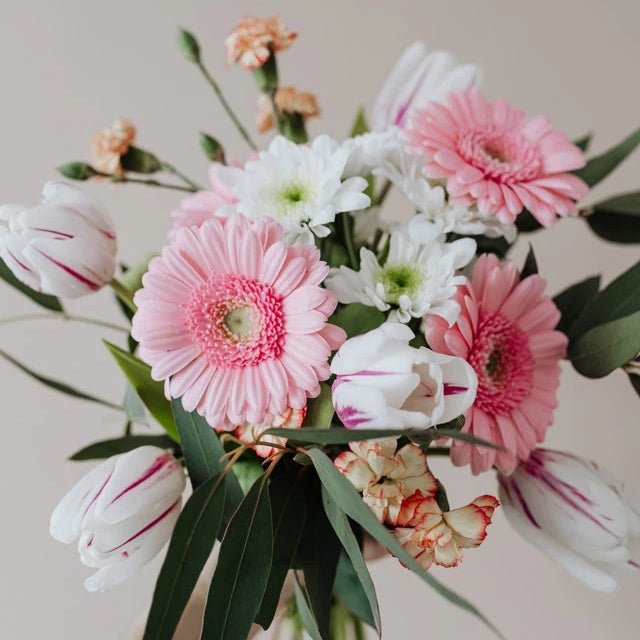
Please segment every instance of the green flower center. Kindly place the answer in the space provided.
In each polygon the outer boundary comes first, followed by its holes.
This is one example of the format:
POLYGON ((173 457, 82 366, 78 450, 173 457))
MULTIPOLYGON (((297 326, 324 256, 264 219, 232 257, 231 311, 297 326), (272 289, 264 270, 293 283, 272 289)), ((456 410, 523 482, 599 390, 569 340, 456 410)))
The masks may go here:
POLYGON ((396 264, 386 266, 382 269, 381 276, 387 298, 387 302, 397 304, 399 299, 403 295, 414 296, 422 285, 424 277, 421 271, 410 265, 406 264, 396 264))
POLYGON ((311 191, 308 186, 301 182, 294 182, 282 186, 276 190, 274 197, 276 208, 282 218, 294 217, 301 220, 306 219, 305 210, 305 205, 311 197, 311 191))

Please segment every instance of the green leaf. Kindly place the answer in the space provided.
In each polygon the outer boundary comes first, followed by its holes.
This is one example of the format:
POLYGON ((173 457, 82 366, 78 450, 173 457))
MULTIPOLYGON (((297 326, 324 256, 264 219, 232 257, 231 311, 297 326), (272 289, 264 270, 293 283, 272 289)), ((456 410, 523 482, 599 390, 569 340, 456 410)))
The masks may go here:
POLYGON ((344 329, 349 338, 365 333, 378 327, 386 321, 386 315, 373 307, 368 306, 358 303, 353 303, 343 307, 330 318, 330 322, 344 329))
POLYGON ((70 162, 57 167, 58 172, 63 176, 69 179, 80 181, 85 181, 98 174, 92 166, 85 162, 75 161, 77 162, 70 162))
POLYGON ((123 403, 123 408, 128 419, 131 423, 148 426, 147 418, 144 404, 131 384, 127 384, 123 403))
POLYGON ((375 621, 370 606, 368 598, 351 562, 348 555, 343 551, 340 556, 338 563, 334 585, 334 593, 353 614, 371 627, 375 627, 375 621))
POLYGON ((272 518, 266 476, 256 481, 234 515, 223 538, 216 569, 211 584, 207 601, 201 638, 209 640, 245 640, 260 606, 267 584, 271 565, 273 541, 272 518))
POLYGON ((378 632, 381 636, 381 624, 380 613, 374 585, 361 552, 360 547, 347 518, 338 506, 324 485, 321 494, 326 515, 350 560, 367 599, 368 604, 374 620, 374 627, 378 632))
POLYGON ((581 178, 591 187, 599 183, 606 177, 628 156, 629 156, 640 143, 640 127, 625 139, 604 153, 588 161, 585 167, 574 172, 577 176, 581 178))
POLYGON ((222 518, 225 501, 225 484, 221 475, 209 479, 195 491, 185 505, 176 523, 165 559, 155 586, 154 595, 145 630, 143 640, 171 640, 203 568, 210 555, 222 522, 222 518))
POLYGON ((224 149, 217 139, 201 131, 200 136, 200 144, 203 151, 210 161, 224 164, 226 163, 224 149))
POLYGON ((408 554, 402 546, 384 525, 380 523, 353 486, 335 467, 330 459, 320 449, 310 449, 308 453, 312 460, 322 483, 341 511, 351 518, 425 582, 450 602, 479 618, 500 637, 503 637, 479 610, 459 595, 442 584, 426 571, 421 566, 413 557, 408 554))
POLYGON ((583 152, 587 151, 589 147, 593 137, 592 133, 589 133, 584 136, 574 141, 574 144, 580 148, 583 152))
POLYGON ((599 293, 586 303, 582 311, 571 327, 570 338, 574 341, 592 327, 632 314, 640 309, 640 261, 615 279, 599 293))
POLYGON ((521 281, 530 276, 538 274, 538 266, 533 247, 530 243, 529 245, 529 249, 522 269, 520 275, 521 281))
POLYGON ((330 427, 334 415, 334 411, 330 386, 325 383, 320 383, 321 391, 319 395, 308 402, 307 409, 307 413, 304 420, 303 425, 323 429, 330 427))
POLYGON ((259 458, 246 456, 248 457, 242 457, 233 464, 233 473, 236 477, 244 494, 247 493, 258 477, 262 475, 264 471, 260 460, 259 458))
MULTIPOLYGON (((226 465, 223 459, 224 450, 213 428, 199 415, 195 411, 190 413, 185 411, 180 399, 173 399, 171 405, 180 437, 180 440, 192 486, 196 488, 209 479, 223 471, 226 465)), ((225 477, 226 491, 225 522, 229 521, 238 506, 244 498, 244 493, 234 473, 228 473, 225 477)))
POLYGON ((587 303, 597 294, 600 286, 601 277, 599 275, 590 277, 569 287, 555 296, 552 300, 561 313, 561 318, 555 329, 568 335, 573 324, 584 308, 587 303))
POLYGON ((62 312, 63 308, 58 298, 54 296, 37 292, 24 284, 17 279, 7 265, 0 258, 0 276, 5 282, 19 291, 28 297, 37 304, 51 311, 62 312))
POLYGON ((542 229, 543 225, 527 210, 523 210, 517 217, 515 222, 518 232, 523 233, 528 233, 536 231, 542 229))
POLYGON ((155 155, 142 149, 133 146, 128 149, 126 154, 121 157, 121 164, 124 170, 136 173, 145 174, 150 174, 158 172, 163 168, 161 163, 155 155))
POLYGON ((255 621, 265 629, 271 625, 278 606, 281 592, 288 572, 291 566, 300 542, 306 519, 306 509, 305 484, 298 475, 293 479, 287 474, 273 479, 270 485, 269 490, 273 521, 273 538, 274 542, 272 562, 269 578, 260 609, 255 621))
POLYGON ((104 459, 119 454, 125 453, 141 446, 154 446, 166 449, 171 449, 176 446, 174 441, 166 435, 130 435, 122 437, 97 442, 81 449, 68 458, 74 461, 81 461, 99 459, 104 459))
POLYGON ((369 126, 367 122, 365 112, 363 107, 360 107, 357 112, 353 123, 351 129, 349 137, 353 137, 365 134, 369 131, 369 126))
POLYGON ((632 385, 638 396, 640 396, 640 375, 629 373, 628 376, 629 380, 632 385))
POLYGON ((323 639, 306 596, 296 576, 294 583, 294 591, 296 607, 304 626, 305 630, 312 640, 323 640, 323 639))
POLYGON ((28 367, 2 350, 0 350, 0 356, 26 374, 42 384, 63 394, 79 399, 89 401, 117 410, 121 411, 122 407, 109 401, 97 397, 79 390, 71 386, 38 373, 28 367))
POLYGON ((593 205, 593 213, 584 217, 587 223, 595 234, 606 240, 617 243, 628 244, 640 242, 640 192, 633 192, 620 195, 593 205))
POLYGON ((145 363, 133 355, 107 341, 103 342, 149 411, 172 439, 179 443, 179 438, 169 402, 164 395, 164 386, 162 382, 156 381, 151 378, 151 368, 145 363))
POLYGON ((599 378, 607 375, 617 368, 625 364, 637 356, 640 351, 640 311, 631 314, 594 327, 579 337, 570 347, 568 355, 575 369, 584 376, 591 378, 599 378))

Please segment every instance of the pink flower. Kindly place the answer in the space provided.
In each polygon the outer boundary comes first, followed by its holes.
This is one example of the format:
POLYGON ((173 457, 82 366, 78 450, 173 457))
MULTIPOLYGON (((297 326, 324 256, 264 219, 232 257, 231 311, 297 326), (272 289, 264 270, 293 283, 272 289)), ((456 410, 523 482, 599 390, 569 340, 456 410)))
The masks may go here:
POLYGON ((219 178, 219 173, 225 166, 219 163, 212 163, 209 170, 210 189, 198 192, 182 200, 178 209, 172 212, 171 216, 175 219, 174 225, 169 234, 170 239, 174 238, 178 229, 185 227, 200 226, 207 220, 213 217, 222 206, 237 203, 237 198, 219 178))
POLYGON ((567 337, 554 329, 561 315, 549 297, 544 295, 545 281, 536 274, 521 280, 515 266, 510 262, 500 263, 495 256, 481 256, 477 261, 470 284, 459 287, 455 298, 461 306, 461 314, 452 328, 441 317, 427 316, 424 325, 427 340, 432 349, 465 358, 476 372, 478 380, 477 396, 473 405, 465 415, 464 432, 498 444, 502 450, 468 444, 457 441, 452 444, 452 461, 459 466, 471 463, 473 473, 480 473, 495 464, 504 475, 511 473, 520 460, 526 460, 534 446, 543 440, 547 429, 551 424, 560 372, 559 362, 566 352, 567 337))
POLYGON ((237 427, 235 431, 236 435, 241 442, 250 446, 260 458, 267 458, 280 451, 280 446, 286 445, 287 440, 286 438, 263 433, 270 428, 288 428, 295 429, 301 427, 306 414, 306 408, 293 410, 295 409, 288 408, 271 423, 256 425, 247 422, 237 427), (278 446, 270 446, 264 443, 270 443, 278 446), (258 441, 262 444, 253 444, 258 441))
POLYGON ((167 396, 181 398, 186 411, 197 410, 211 425, 229 430, 246 422, 262 424, 271 422, 289 407, 298 411, 306 406, 307 399, 320 393, 319 381, 329 378, 328 356, 346 339, 343 330, 326 323, 336 304, 335 296, 320 286, 329 271, 327 265, 321 261, 319 251, 312 245, 285 245, 282 227, 270 218, 251 220, 239 214, 225 220, 213 218, 198 228, 181 229, 159 257, 152 260, 135 299, 138 309, 133 321, 132 334, 140 344, 140 357, 151 365, 153 379, 165 381, 167 396))
POLYGON ((500 504, 497 499, 489 495, 480 496, 467 506, 443 513, 434 497, 425 497, 418 491, 403 502, 393 533, 408 553, 412 556, 427 570, 433 563, 445 567, 457 567, 463 558, 463 549, 479 546, 486 537, 486 530, 491 521, 494 511, 500 504))
POLYGON ((408 131, 409 144, 413 151, 427 155, 428 161, 424 168, 428 178, 447 180, 447 189, 453 203, 476 206, 483 216, 496 216, 502 223, 511 223, 525 207, 542 225, 551 226, 558 217, 577 213, 576 202, 588 193, 588 186, 578 177, 569 173, 584 166, 586 160, 581 150, 562 133, 553 130, 547 117, 538 117, 528 120, 523 112, 512 108, 501 99, 490 103, 476 88, 450 94, 446 105, 431 103, 415 113, 408 131))

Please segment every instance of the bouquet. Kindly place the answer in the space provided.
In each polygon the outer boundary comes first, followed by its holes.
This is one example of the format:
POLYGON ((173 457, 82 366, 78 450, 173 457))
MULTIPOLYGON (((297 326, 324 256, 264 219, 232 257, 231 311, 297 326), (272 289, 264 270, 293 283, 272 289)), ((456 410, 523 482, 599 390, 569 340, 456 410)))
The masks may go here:
POLYGON ((629 541, 640 534, 640 508, 624 484, 593 462, 541 447, 553 419, 562 358, 587 378, 602 378, 621 368, 640 395, 640 262, 605 287, 594 275, 551 297, 531 248, 523 265, 507 258, 516 240, 572 217, 613 243, 640 243, 640 192, 631 192, 588 204, 589 189, 603 179, 640 144, 640 129, 602 155, 586 159, 591 135, 573 142, 543 117, 534 117, 482 93, 480 69, 416 42, 400 56, 371 108, 358 111, 347 140, 307 136, 307 121, 320 115, 316 96, 280 82, 276 58, 296 41, 297 36, 279 16, 243 19, 225 39, 228 61, 250 71, 257 88, 257 130, 277 135, 261 150, 209 72, 195 36, 180 29, 180 50, 208 83, 248 148, 245 158, 228 159, 219 139, 204 132, 199 140, 209 163, 209 185, 203 186, 137 143, 136 127, 123 117, 94 136, 91 162, 70 162, 58 168, 67 179, 178 190, 168 242, 156 255, 129 266, 118 262, 118 241, 111 215, 93 196, 69 182, 47 182, 41 204, 0 206, 0 276, 53 316, 114 328, 100 318, 76 318, 65 311, 65 301, 110 288, 123 315, 125 341, 104 343, 124 381, 124 400, 114 404, 33 370, 3 351, 0 355, 37 381, 75 398, 104 405, 123 414, 124 433, 78 450, 70 459, 98 461, 53 510, 50 534, 63 543, 77 543, 81 562, 96 570, 84 583, 89 591, 113 590, 167 547, 144 632, 144 640, 172 638, 206 563, 220 542, 202 621, 201 638, 243 640, 280 617, 289 620, 292 637, 319 640, 364 637, 364 624, 381 633, 380 614, 364 551, 391 555, 444 597, 496 629, 473 605, 440 582, 441 575, 484 541, 495 510, 501 508, 516 531, 590 587, 606 592, 615 589, 614 565, 638 569, 629 541), (496 495, 451 496, 429 468, 431 456, 444 456, 475 474, 496 472, 496 495), (404 209, 384 210, 391 189, 404 199, 404 209))

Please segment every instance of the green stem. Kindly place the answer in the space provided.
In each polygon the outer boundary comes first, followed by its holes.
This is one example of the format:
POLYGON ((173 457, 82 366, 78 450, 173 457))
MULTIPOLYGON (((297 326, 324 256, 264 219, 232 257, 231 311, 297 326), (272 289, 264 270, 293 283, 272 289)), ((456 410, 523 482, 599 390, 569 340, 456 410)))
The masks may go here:
POLYGON ((363 622, 357 617, 354 614, 351 619, 352 619, 354 627, 355 635, 356 640, 365 640, 365 634, 363 622))
POLYGON ((342 234, 350 265, 353 269, 358 270, 359 266, 358 258, 353 238, 351 225, 348 212, 344 212, 340 214, 340 219, 342 234))
POLYGON ((126 175, 113 175, 97 172, 96 175, 107 178, 113 183, 129 183, 174 190, 191 193, 195 193, 198 189, 191 187, 160 182, 160 181, 153 179, 148 179, 132 178, 126 175))
POLYGON ((450 447, 430 447, 426 449, 427 455, 442 456, 449 456, 450 452, 450 447))
POLYGON ((229 103, 228 103, 215 79, 209 73, 202 61, 198 59, 196 64, 213 90, 225 111, 232 121, 240 134, 252 150, 256 151, 259 149, 250 136, 246 129, 239 120, 229 103))
POLYGON ((121 282, 114 277, 109 284, 117 296, 131 311, 135 313, 137 311, 137 307, 133 301, 133 293, 121 282))
POLYGON ((4 325, 24 321, 54 319, 72 321, 99 326, 108 329, 129 333, 129 329, 119 325, 97 319, 72 315, 64 313, 35 313, 33 314, 28 314, 13 316, 0 320, 0 325, 4 325))
POLYGON ((381 206, 386 198, 390 189, 392 185, 391 181, 386 179, 378 194, 374 199, 375 205, 381 206))
POLYGON ((174 175, 180 179, 194 191, 200 191, 204 188, 189 178, 169 163, 162 161, 161 160, 161 164, 164 170, 174 175))

